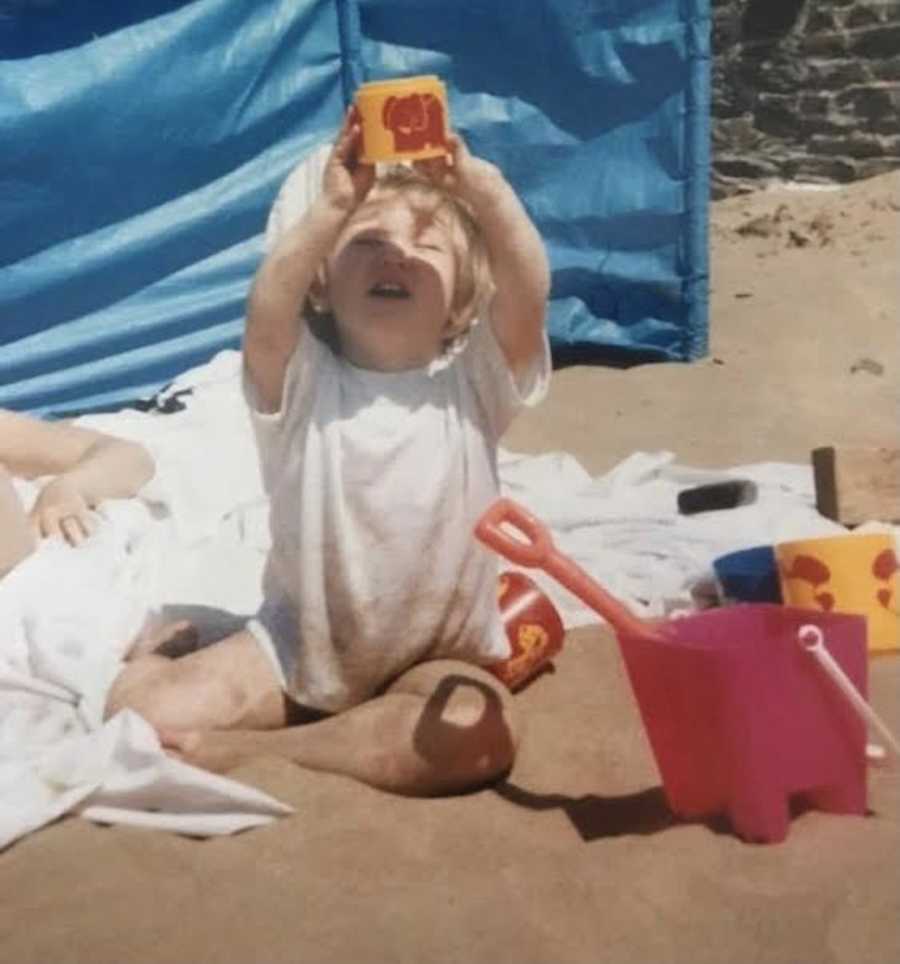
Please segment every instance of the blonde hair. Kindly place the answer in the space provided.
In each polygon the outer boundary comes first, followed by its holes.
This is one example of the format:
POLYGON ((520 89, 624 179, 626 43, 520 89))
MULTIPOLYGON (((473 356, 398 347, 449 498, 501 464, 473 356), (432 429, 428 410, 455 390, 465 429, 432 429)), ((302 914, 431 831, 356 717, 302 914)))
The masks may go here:
MULTIPOLYGON (((455 252, 457 264, 456 284, 451 303, 451 331, 444 345, 445 351, 466 334, 476 316, 485 308, 494 290, 487 248, 480 225, 468 205, 455 194, 434 182, 411 166, 396 164, 379 171, 371 191, 380 190, 405 195, 416 194, 436 199, 438 203, 435 211, 446 211, 462 233, 463 243, 455 252)), ((303 315, 313 332, 337 351, 337 336, 334 318, 330 310, 321 306, 312 295, 308 295, 303 307, 303 315)))

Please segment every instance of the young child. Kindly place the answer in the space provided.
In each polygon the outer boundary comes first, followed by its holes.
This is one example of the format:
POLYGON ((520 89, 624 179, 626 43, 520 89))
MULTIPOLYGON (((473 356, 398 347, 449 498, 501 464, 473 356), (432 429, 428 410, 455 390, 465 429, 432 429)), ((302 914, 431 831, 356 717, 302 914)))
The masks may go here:
POLYGON ((253 754, 278 754, 307 767, 345 774, 398 793, 430 794, 468 789, 504 773, 512 763, 517 739, 509 692, 478 664, 496 663, 510 652, 497 607, 497 560, 473 539, 474 523, 498 494, 497 442, 520 406, 538 401, 547 386, 549 359, 544 323, 550 269, 538 233, 498 168, 471 155, 458 135, 450 135, 450 157, 392 170, 376 180, 374 167, 359 162, 360 129, 351 110, 325 165, 321 193, 298 223, 286 230, 260 267, 251 291, 244 347, 245 386, 271 502, 272 547, 264 576, 264 605, 245 631, 178 661, 150 657, 127 665, 112 691, 109 710, 132 705, 155 724, 166 745, 198 765, 222 770, 253 754))
POLYGON ((0 577, 34 549, 38 538, 58 535, 74 546, 80 545, 91 533, 94 523, 91 511, 104 499, 132 497, 154 474, 154 461, 142 445, 79 426, 61 422, 51 422, 0 409, 0 577), (25 512, 11 481, 14 476, 27 479, 52 476, 41 488, 29 513, 25 512))

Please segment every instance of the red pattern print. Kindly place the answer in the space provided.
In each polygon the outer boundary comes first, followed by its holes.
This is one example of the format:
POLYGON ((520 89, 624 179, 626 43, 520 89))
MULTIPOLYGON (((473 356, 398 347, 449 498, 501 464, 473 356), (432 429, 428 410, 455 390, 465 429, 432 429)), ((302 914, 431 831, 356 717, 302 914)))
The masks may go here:
POLYGON ((407 95, 388 97, 382 109, 382 120, 384 127, 392 133, 394 140, 394 147, 397 152, 416 151, 431 147, 444 146, 444 111, 440 99, 432 94, 411 93, 407 95))
MULTIPOLYGON (((828 566, 818 558, 807 555, 798 555, 794 559, 785 576, 790 579, 797 579, 808 583, 815 588, 826 584, 830 581, 832 574, 828 566)), ((816 592, 813 597, 815 601, 823 611, 829 612, 834 608, 835 602, 834 594, 828 592, 816 592)))
MULTIPOLYGON (((877 580, 886 582, 890 581, 900 568, 896 555, 893 549, 888 548, 879 553, 872 564, 872 572, 877 580)), ((881 606, 891 612, 895 611, 891 604, 893 596, 893 587, 887 586, 877 591, 876 598, 881 606)))

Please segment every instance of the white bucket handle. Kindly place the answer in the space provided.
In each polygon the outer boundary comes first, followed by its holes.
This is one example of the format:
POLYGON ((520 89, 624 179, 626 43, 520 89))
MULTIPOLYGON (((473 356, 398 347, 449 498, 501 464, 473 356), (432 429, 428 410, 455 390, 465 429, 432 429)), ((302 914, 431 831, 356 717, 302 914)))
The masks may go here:
POLYGON ((860 717, 877 731, 888 744, 896 757, 900 757, 900 745, 889 728, 859 692, 854 685, 828 651, 824 644, 824 635, 818 626, 806 624, 799 628, 797 638, 800 645, 816 658, 817 662, 833 681, 860 717))

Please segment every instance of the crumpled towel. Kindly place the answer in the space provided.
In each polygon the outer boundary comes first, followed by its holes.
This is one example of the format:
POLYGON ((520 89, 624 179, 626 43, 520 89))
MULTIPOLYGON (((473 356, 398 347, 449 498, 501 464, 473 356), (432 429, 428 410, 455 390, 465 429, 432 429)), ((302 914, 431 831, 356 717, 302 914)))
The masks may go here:
MULTIPOLYGON (((575 560, 613 595, 644 617, 661 617, 675 610, 693 610, 699 605, 698 591, 713 582, 713 560, 726 553, 750 547, 847 531, 842 526, 821 516, 816 510, 812 466, 784 463, 762 463, 717 470, 680 466, 671 452, 635 452, 605 474, 592 478, 570 454, 557 452, 534 457, 501 452, 500 473, 503 494, 520 502, 549 527, 558 549, 575 560), (677 495, 687 487, 732 479, 749 479, 758 485, 757 501, 732 509, 681 516, 677 509, 677 495)), ((567 629, 593 622, 599 618, 551 578, 534 570, 528 572, 558 607, 567 629)))
POLYGON ((71 811, 98 823, 140 826, 200 836, 224 835, 270 822, 273 818, 293 813, 292 808, 253 788, 197 768, 169 756, 162 749, 154 729, 138 714, 125 709, 97 730, 73 732, 26 760, 0 759, 0 848, 71 811))
POLYGON ((160 547, 155 537, 159 527, 142 502, 107 502, 98 513, 98 530, 77 550, 58 538, 47 539, 0 582, 0 848, 71 811, 103 823, 125 823, 204 836, 231 832, 264 823, 291 812, 291 808, 258 791, 167 756, 148 722, 129 710, 103 721, 106 696, 131 642, 143 628, 151 612, 160 547))

